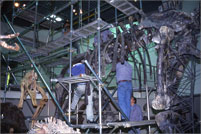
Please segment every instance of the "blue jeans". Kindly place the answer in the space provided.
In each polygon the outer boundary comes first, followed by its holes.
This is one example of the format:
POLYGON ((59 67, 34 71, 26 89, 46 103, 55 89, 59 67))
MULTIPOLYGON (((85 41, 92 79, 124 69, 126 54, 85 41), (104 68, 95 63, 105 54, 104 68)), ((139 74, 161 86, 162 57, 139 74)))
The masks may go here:
MULTIPOLYGON (((128 81, 124 81, 126 82, 120 82, 118 85, 118 89, 117 93, 118 97, 118 103, 121 109, 128 118, 129 120, 131 108, 130 103, 132 93, 133 89, 132 86, 132 82, 128 81)), ((122 119, 126 119, 122 116, 121 115, 122 119)))

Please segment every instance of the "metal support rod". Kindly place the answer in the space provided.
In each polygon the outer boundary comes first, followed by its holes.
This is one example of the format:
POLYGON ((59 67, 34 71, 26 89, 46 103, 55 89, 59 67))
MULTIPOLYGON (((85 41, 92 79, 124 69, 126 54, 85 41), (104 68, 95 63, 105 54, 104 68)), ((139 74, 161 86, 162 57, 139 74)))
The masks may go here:
POLYGON ((79 118, 78 120, 79 116, 79 104, 77 104, 76 109, 76 125, 80 124, 79 123, 79 118))
MULTIPOLYGON (((122 115, 128 122, 129 120, 129 119, 118 105, 115 101, 112 96, 108 90, 104 85, 100 78, 99 78, 95 72, 89 64, 87 60, 84 61, 87 66, 96 78, 100 84, 101 86, 102 84, 102 87, 106 94, 114 105, 115 107, 122 115)), ((136 134, 136 130, 134 127, 133 129, 135 132, 136 134)))
MULTIPOLYGON (((73 4, 71 4, 71 8, 70 17, 71 17, 70 22, 70 45, 69 54, 70 52, 69 61, 70 59, 69 68, 69 76, 70 78, 72 74, 71 70, 72 66, 72 42, 73 28, 73 4)), ((71 119, 71 91, 72 93, 71 89, 72 91, 71 87, 71 83, 69 83, 69 105, 68 109, 69 115, 69 123, 71 119)), ((72 3, 72 0, 71 1, 72 3)))
MULTIPOLYGON (((19 42, 19 43, 21 47, 24 51, 28 57, 30 61, 38 75, 39 76, 46 87, 48 92, 55 103, 57 107, 58 107, 64 118, 66 122, 70 127, 71 125, 68 121, 67 116, 66 118, 65 114, 60 106, 58 102, 55 98, 52 92, 51 91, 51 90, 43 77, 38 68, 32 59, 24 46, 19 37, 16 37, 19 42)), ((14 34, 16 33, 14 29, 10 23, 5 15, 3 15, 6 21, 13 32, 14 34)))
MULTIPOLYGON (((119 120, 121 120, 121 116, 120 111, 118 116, 119 120)), ((119 134, 122 134, 122 130, 120 128, 119 130, 119 134)), ((115 127, 117 127, 116 125, 115 127)))
MULTIPOLYGON (((150 120, 150 112, 149 107, 150 109, 149 102, 149 93, 148 92, 147 79, 146 82, 144 86, 145 86, 146 90, 146 98, 147 108, 148 120, 150 120)), ((146 65, 146 54, 145 50, 143 48, 144 65, 146 65)), ((151 134, 151 128, 149 124, 148 129, 148 133, 151 134)), ((145 67, 145 72, 143 73, 148 73, 147 72, 146 66, 145 67)), ((146 75, 147 74, 145 74, 145 75, 146 75)))
POLYGON ((194 59, 192 57, 191 66, 192 71, 191 78, 192 76, 191 81, 191 94, 190 92, 191 98, 191 112, 192 126, 193 128, 192 131, 193 134, 195 130, 194 117, 194 89, 196 74, 195 76, 196 71, 196 67, 194 59))
POLYGON ((51 21, 50 24, 50 41, 53 41, 54 31, 53 25, 53 21, 51 21))
MULTIPOLYGON (((82 21, 83 23, 82 16, 83 12, 82 5, 82 0, 80 0, 79 5, 79 28, 82 28, 82 21)), ((80 48, 78 45, 77 53, 80 53, 80 49, 84 50, 83 49, 83 46, 82 48, 83 43, 83 39, 81 36, 80 43, 80 48)))
POLYGON ((10 65, 9 67, 8 62, 2 53, 2 57, 4 61, 5 61, 8 66, 8 69, 12 76, 17 85, 18 85, 17 79, 16 78, 14 74, 12 73, 14 72, 10 72, 11 70, 10 65))
POLYGON ((70 95, 71 91, 70 93, 69 91, 62 82, 58 81, 58 82, 70 95))
POLYGON ((15 5, 15 0, 13 0, 13 5, 12 10, 13 8, 12 15, 12 26, 13 24, 14 20, 15 16, 14 18, 15 14, 15 8, 14 3, 15 5))
POLYGON ((140 10, 142 10, 142 0, 140 0, 140 10))
POLYGON ((80 0, 79 5, 79 28, 82 27, 82 16, 83 12, 82 7, 82 0, 80 0))
POLYGON ((69 85, 69 99, 68 97, 69 101, 69 104, 68 107, 69 105, 68 110, 69 114, 68 115, 69 122, 71 122, 71 96, 72 88, 71 90, 72 87, 70 82, 69 85))
MULTIPOLYGON (((116 28, 118 24, 118 18, 117 9, 115 7, 115 24, 116 28)), ((117 30, 116 32, 116 38, 117 36, 117 30)))
POLYGON ((98 90, 98 87, 92 78, 90 78, 90 80, 93 86, 98 90))
POLYGON ((100 79, 101 77, 101 64, 100 66, 101 61, 101 57, 99 56, 101 56, 100 47, 100 19, 101 21, 100 14, 100 0, 98 0, 98 20, 97 18, 98 22, 98 29, 97 27, 98 33, 98 74, 100 79))
MULTIPOLYGON (((90 0, 88 0, 88 17, 90 14, 90 0)), ((88 18, 88 24, 89 22, 89 16, 88 18)))
POLYGON ((111 134, 117 129, 116 125, 110 132, 109 134, 111 134))
MULTIPOLYGON (((98 17, 97 21, 98 19, 98 28, 97 26, 98 34, 98 45, 97 43, 98 47, 98 75, 100 79, 101 77, 101 57, 100 44, 101 46, 100 41, 100 19, 101 21, 100 14, 100 0, 97 0, 98 17)), ((99 123, 100 127, 99 128, 99 134, 102 134, 102 97, 101 93, 102 87, 101 89, 101 85, 100 82, 98 87, 99 93, 99 123)))
MULTIPOLYGON (((108 99, 102 108, 101 112, 102 111, 103 111, 109 103, 110 102, 109 99, 108 99)), ((91 78, 90 80, 94 86, 98 89, 98 88, 95 83, 91 78)), ((96 123, 99 118, 99 115, 97 116, 96 117, 94 120, 96 123)), ((114 95, 117 89, 115 89, 112 93, 112 97, 114 95)), ((88 133, 89 133, 89 129, 85 132, 88 133)))
POLYGON ((33 48, 36 48, 37 36, 36 37, 37 31, 36 32, 37 29, 37 24, 36 26, 37 21, 37 17, 38 7, 38 0, 36 0, 35 11, 34 25, 34 33, 33 44, 33 48))
MULTIPOLYGON (((134 85, 137 85, 137 74, 136 67, 138 67, 134 65, 134 85)), ((134 55, 133 57, 135 58, 135 51, 134 52, 133 51, 134 55)), ((134 64, 134 61, 133 62, 134 64)), ((140 86, 140 85, 139 84, 139 86, 140 86)))
MULTIPOLYGON (((148 120, 150 120, 150 109, 149 100, 149 96, 147 84, 146 85, 146 96, 147 110, 148 116, 148 120)), ((151 133, 151 128, 149 124, 148 128, 149 134, 151 133)))
MULTIPOLYGON (((7 87, 8 75, 9 71, 8 73, 9 68, 8 70, 9 66, 9 64, 7 64, 6 69, 6 75, 5 79, 4 92, 4 97, 3 102, 6 102, 6 97, 7 87)), ((9 56, 8 59, 9 61, 9 56)))

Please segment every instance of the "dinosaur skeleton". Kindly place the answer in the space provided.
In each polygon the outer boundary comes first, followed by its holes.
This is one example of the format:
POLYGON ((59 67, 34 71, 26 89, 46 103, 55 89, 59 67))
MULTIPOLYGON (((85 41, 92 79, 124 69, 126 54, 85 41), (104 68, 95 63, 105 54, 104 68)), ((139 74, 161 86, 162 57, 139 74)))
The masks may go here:
MULTIPOLYGON (((187 67, 190 62, 201 58, 199 49, 197 49, 197 34, 199 34, 200 27, 200 22, 199 17, 200 15, 198 10, 194 10, 196 11, 190 15, 184 12, 174 10, 170 10, 162 13, 155 13, 150 16, 145 18, 140 24, 139 28, 140 30, 147 29, 153 29, 149 31, 153 37, 150 39, 158 45, 156 47, 158 56, 157 63, 157 94, 155 98, 152 102, 152 107, 157 110, 164 110, 156 115, 156 120, 159 127, 163 132, 169 133, 173 133, 173 128, 177 128, 177 132, 183 133, 186 131, 183 129, 186 126, 180 126, 178 122, 185 119, 181 119, 182 115, 177 112, 180 111, 186 111, 187 109, 184 104, 189 102, 185 102, 185 98, 180 97, 177 93, 179 89, 179 86, 184 75, 186 69, 190 69, 187 67)), ((188 121, 187 125, 191 124, 188 121)))
POLYGON ((172 10, 167 12, 163 13, 154 14, 148 18, 145 19, 141 24, 140 29, 145 28, 155 28, 155 34, 151 40, 158 44, 156 48, 158 53, 157 67, 158 71, 157 72, 158 75, 157 84, 158 82, 157 89, 158 94, 155 99, 152 103, 153 108, 160 110, 164 109, 169 107, 169 97, 163 95, 167 95, 168 90, 171 90, 172 86, 176 84, 182 78, 186 65, 190 61, 188 56, 192 56, 196 58, 200 58, 200 51, 196 47, 197 44, 195 31, 196 33, 198 26, 197 28, 195 21, 192 16, 185 14, 187 13, 172 10), (176 71, 172 72, 176 66, 178 68, 176 71), (166 100, 168 102, 163 102, 166 100), (172 42, 175 41, 175 43, 172 42))
POLYGON ((15 42, 15 46, 11 46, 9 45, 4 41, 1 40, 4 39, 9 39, 14 38, 19 36, 19 33, 15 33, 17 34, 2 35, 0 35, 0 46, 1 46, 7 49, 12 50, 19 51, 20 48, 18 44, 16 43, 15 42))
POLYGON ((33 122, 32 122, 33 124, 35 119, 36 121, 36 119, 42 110, 45 105, 45 103, 46 103, 48 99, 46 95, 44 90, 41 88, 39 84, 37 84, 37 75, 34 71, 34 70, 31 71, 26 73, 24 77, 21 81, 21 93, 20 100, 18 106, 18 108, 23 108, 23 102, 26 98, 28 94, 29 95, 31 99, 32 103, 34 107, 37 107, 35 112, 33 116, 32 115, 33 122), (41 98, 39 105, 37 105, 36 96, 36 95, 39 91, 40 92, 42 96, 42 100, 41 98))

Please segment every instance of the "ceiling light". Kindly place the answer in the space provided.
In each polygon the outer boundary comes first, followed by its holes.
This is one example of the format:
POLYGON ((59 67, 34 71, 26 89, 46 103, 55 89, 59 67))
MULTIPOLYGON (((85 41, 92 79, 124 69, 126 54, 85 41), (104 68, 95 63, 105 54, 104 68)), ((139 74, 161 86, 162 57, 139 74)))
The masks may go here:
POLYGON ((23 4, 23 7, 26 7, 26 4, 23 4))
POLYGON ((82 14, 83 13, 81 8, 80 10, 80 14, 82 14))
POLYGON ((137 2, 137 0, 134 0, 134 2, 137 2))
POLYGON ((61 20, 62 22, 62 18, 58 17, 56 17, 56 21, 60 22, 61 20))
POLYGON ((18 8, 20 5, 17 1, 16 3, 15 1, 14 6, 18 8))
POLYGON ((110 0, 110 3, 113 3, 114 1, 115 0, 110 0))
POLYGON ((74 14, 76 11, 74 8, 73 10, 74 14))
POLYGON ((56 18, 56 15, 53 14, 49 17, 52 18, 56 18))

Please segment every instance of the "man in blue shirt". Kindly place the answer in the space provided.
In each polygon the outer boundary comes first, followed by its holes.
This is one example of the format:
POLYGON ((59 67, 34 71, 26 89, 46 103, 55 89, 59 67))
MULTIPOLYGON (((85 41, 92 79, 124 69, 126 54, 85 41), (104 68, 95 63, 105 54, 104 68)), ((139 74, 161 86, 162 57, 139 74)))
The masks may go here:
MULTIPOLYGON (((86 83, 78 83, 77 86, 77 90, 75 90, 74 95, 72 102, 71 109, 73 111, 75 111, 76 105, 77 105, 80 98, 84 95, 85 91, 86 83)), ((94 117, 93 110, 93 88, 91 84, 90 85, 90 95, 88 97, 88 103, 86 109, 87 122, 93 122, 94 117)), ((85 64, 81 63, 78 63, 74 65, 73 66, 71 70, 72 76, 78 76, 84 74, 85 74, 85 64)))
MULTIPOLYGON (((133 89, 132 86, 132 66, 126 61, 123 62, 125 63, 118 62, 116 66, 116 78, 118 86, 117 94, 118 98, 118 102, 120 107, 125 114, 129 119, 130 115, 130 109, 131 109, 130 105, 130 101, 133 89)), ((122 120, 124 121, 125 119, 122 115, 122 120)))
MULTIPOLYGON (((130 121, 142 121, 143 120, 143 116, 141 108, 137 103, 136 105, 137 101, 136 98, 132 96, 131 99, 131 108, 130 117, 130 121)), ((137 130, 138 134, 140 134, 140 129, 139 128, 135 129, 137 130)), ((133 131, 131 130, 130 129, 129 134, 133 134, 133 131)))

